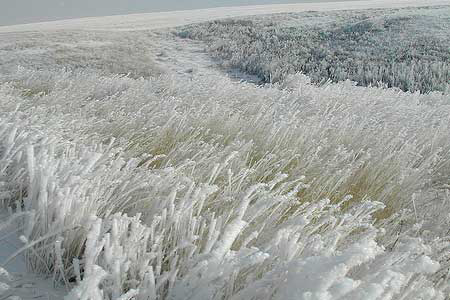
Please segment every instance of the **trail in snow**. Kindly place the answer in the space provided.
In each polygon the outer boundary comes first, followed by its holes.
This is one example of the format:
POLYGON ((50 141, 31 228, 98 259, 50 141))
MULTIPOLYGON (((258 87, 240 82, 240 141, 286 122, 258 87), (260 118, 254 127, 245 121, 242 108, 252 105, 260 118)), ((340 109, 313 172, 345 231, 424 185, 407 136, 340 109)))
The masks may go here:
POLYGON ((204 42, 180 38, 165 30, 158 30, 153 32, 152 40, 155 44, 152 50, 152 57, 161 69, 178 74, 184 75, 189 79, 192 75, 203 76, 210 76, 227 77, 233 81, 243 81, 258 84, 262 81, 258 76, 246 74, 235 68, 224 68, 220 60, 212 58, 206 51, 204 42))

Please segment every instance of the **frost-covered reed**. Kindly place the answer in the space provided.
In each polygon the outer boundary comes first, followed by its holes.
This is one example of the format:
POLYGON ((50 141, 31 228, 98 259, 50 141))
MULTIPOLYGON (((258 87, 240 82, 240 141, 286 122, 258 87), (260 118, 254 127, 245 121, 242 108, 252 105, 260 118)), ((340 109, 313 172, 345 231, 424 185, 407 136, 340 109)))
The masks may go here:
POLYGON ((134 79, 124 76, 101 76, 93 72, 39 71, 21 68, 0 86, 0 193, 3 204, 11 209, 11 216, 20 226, 27 262, 32 270, 49 274, 72 289, 66 299, 423 299, 444 299, 449 292, 449 249, 448 230, 450 143, 448 139, 450 111, 449 97, 438 93, 424 95, 355 86, 349 82, 315 87, 302 75, 290 77, 283 86, 261 87, 216 78, 163 76, 158 78, 134 79), (45 82, 45 92, 29 93, 38 90, 45 82))

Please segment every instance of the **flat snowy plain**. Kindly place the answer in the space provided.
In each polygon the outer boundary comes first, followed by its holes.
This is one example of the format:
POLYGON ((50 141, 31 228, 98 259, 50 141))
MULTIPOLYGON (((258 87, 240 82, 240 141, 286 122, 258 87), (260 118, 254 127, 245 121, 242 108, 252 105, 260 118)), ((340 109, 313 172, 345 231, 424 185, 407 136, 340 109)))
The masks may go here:
POLYGON ((157 13, 150 13, 101 17, 96 17, 47 22, 0 27, 0 32, 38 31, 47 30, 119 30, 123 31, 140 30, 147 30, 179 26, 218 19, 232 17, 281 13, 292 13, 310 11, 323 11, 355 9, 389 8, 412 7, 416 7, 438 5, 448 5, 448 1, 440 0, 372 0, 368 1, 335 2, 313 3, 308 3, 277 5, 268 5, 233 7, 227 7, 184 11, 180 11, 157 13))
POLYGON ((242 73, 231 79, 205 51, 203 43, 174 37, 171 27, 223 18, 276 13, 448 5, 448 1, 388 0, 223 8, 81 19, 0 27, 0 200, 16 213, 1 216, 0 264, 0 299, 60 299, 69 292, 61 285, 54 287, 53 282, 66 282, 73 289, 65 299, 234 299, 418 299, 448 300, 450 289, 449 227, 450 107, 448 94, 433 93, 424 95, 355 86, 348 82, 317 87, 301 76, 295 76, 282 87, 257 87, 242 73), (48 275, 28 275, 26 267, 48 275), (13 255, 24 244, 28 251, 13 255))

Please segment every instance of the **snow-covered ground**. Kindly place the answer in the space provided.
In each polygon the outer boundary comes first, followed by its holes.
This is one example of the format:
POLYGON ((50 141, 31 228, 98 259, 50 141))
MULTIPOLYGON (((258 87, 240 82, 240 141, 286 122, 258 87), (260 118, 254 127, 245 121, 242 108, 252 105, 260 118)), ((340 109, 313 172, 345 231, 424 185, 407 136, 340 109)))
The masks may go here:
MULTIPOLYGON (((8 263, 0 268, 0 299, 7 299, 16 300, 21 299, 25 300, 32 299, 39 299, 58 300, 62 299, 67 292, 62 286, 56 287, 51 278, 45 277, 31 272, 27 268, 26 263, 22 254, 14 256, 15 252, 23 246, 23 242, 20 241, 18 235, 18 227, 15 221, 7 227, 1 226, 0 235, 0 265, 10 259, 8 263), (13 298, 14 296, 21 298, 13 298)), ((0 213, 0 223, 3 225, 5 221, 9 219, 9 216, 3 212, 0 213)))
MULTIPOLYGON (((67 299, 133 299, 133 293, 140 295, 136 299, 332 299, 389 299, 400 294, 407 299, 447 299, 449 271, 448 209, 450 201, 448 186, 450 105, 446 94, 423 95, 356 87, 349 83, 315 87, 302 77, 293 77, 283 89, 236 82, 236 78, 229 78, 205 52, 203 44, 173 36, 167 27, 231 16, 314 10, 449 4, 445 1, 364 1, 356 2, 263 6, 96 18, 0 27, 0 200, 21 199, 26 215, 1 231, 1 262, 24 244, 10 231, 19 228, 29 242, 49 235, 35 248, 34 269, 53 272, 44 281, 25 271, 25 258, 20 255, 5 266, 12 278, 0 274, 0 281, 11 286, 1 297, 17 296, 23 299, 61 299, 65 289, 53 287, 52 278, 78 286, 67 299), (373 214, 382 208, 381 201, 400 211, 380 224, 373 223, 373 214), (59 259, 77 257, 86 275, 81 282, 72 259, 62 266, 59 259), (342 199, 353 204, 352 208, 335 204, 342 199), (298 202, 298 198, 319 201, 308 204, 298 202), (119 214, 140 215, 140 221, 119 214), (350 189, 356 201, 346 197, 350 189), (423 221, 422 229, 413 223, 423 221), (87 252, 77 254, 85 245, 87 252)), ((10 217, 2 214, 0 224, 10 217)))
POLYGON ((256 15, 291 12, 291 13, 309 11, 323 11, 351 9, 390 8, 411 7, 415 7, 435 5, 449 5, 448 0, 369 0, 367 1, 331 2, 290 4, 278 5, 268 5, 233 7, 227 7, 195 10, 125 15, 102 17, 95 17, 38 23, 0 27, 0 32, 36 31, 47 30, 123 30, 127 31, 132 30, 145 30, 178 26, 207 21, 221 18, 256 15))

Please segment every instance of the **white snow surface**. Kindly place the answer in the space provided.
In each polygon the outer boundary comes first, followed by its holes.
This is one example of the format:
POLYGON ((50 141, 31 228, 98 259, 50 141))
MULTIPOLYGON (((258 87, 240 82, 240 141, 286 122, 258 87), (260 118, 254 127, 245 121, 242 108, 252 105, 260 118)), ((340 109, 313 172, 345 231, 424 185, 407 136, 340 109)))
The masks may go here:
MULTIPOLYGON (((57 300, 62 299, 67 292, 62 286, 56 287, 50 278, 43 277, 28 271, 24 258, 21 254, 11 259, 9 263, 4 266, 0 265, 0 299, 19 300, 38 299, 57 300)), ((9 226, 0 230, 0 264, 2 264, 15 254, 17 250, 21 248, 23 244, 19 239, 17 235, 17 224, 14 223, 9 226)), ((8 214, 0 213, 0 224, 9 218, 8 214)))
POLYGON ((415 7, 441 5, 449 5, 449 0, 371 0, 367 1, 335 2, 266 5, 234 7, 225 7, 193 10, 136 14, 111 16, 103 17, 93 17, 47 22, 26 24, 0 27, 0 32, 7 32, 61 30, 115 30, 120 31, 145 30, 172 27, 213 20, 222 18, 280 13, 291 13, 309 11, 323 11, 355 9, 390 8, 415 7))

